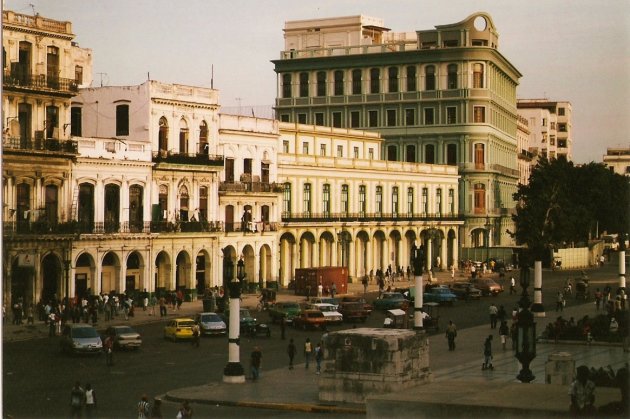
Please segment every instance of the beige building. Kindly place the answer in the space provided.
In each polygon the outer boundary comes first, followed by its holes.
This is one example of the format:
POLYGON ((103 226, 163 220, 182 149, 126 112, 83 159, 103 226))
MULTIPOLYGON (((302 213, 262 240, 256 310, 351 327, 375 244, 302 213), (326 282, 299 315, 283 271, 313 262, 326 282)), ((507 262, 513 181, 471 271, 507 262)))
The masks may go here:
POLYGON ((572 158, 573 145, 572 134, 572 108, 570 102, 562 101, 550 101, 546 99, 519 99, 517 102, 518 114, 527 120, 530 132, 531 132, 529 150, 533 153, 548 159, 554 159, 560 157, 564 157, 571 162, 572 158))
POLYGON ((603 157, 603 163, 616 173, 621 175, 630 176, 630 147, 626 148, 620 147, 607 147, 607 153, 603 157))
POLYGON ((530 142, 532 142, 532 133, 529 128, 529 121, 525 118, 519 115, 517 122, 518 165, 519 177, 519 183, 524 185, 528 184, 532 168, 537 164, 537 159, 538 155, 534 151, 530 150, 530 142))

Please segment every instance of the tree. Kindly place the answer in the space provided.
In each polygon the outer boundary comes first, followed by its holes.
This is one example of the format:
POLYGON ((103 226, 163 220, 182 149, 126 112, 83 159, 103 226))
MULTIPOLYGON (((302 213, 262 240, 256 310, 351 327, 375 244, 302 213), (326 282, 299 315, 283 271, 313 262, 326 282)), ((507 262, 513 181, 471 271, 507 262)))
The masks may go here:
POLYGON ((629 192, 627 179, 610 171, 603 164, 593 163, 577 166, 563 158, 559 158, 549 161, 543 158, 532 171, 528 185, 520 185, 513 198, 517 201, 516 214, 512 216, 517 228, 513 234, 518 244, 526 244, 535 260, 548 262, 551 248, 560 247, 570 243, 585 243, 601 231, 617 232, 623 235, 628 229, 628 212, 629 192))

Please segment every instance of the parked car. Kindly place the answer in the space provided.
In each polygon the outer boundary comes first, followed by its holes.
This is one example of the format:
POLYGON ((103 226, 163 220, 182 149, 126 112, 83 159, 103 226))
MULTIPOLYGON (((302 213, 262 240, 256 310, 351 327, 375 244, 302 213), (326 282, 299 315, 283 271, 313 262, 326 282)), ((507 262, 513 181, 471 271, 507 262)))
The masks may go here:
POLYGON ((341 324, 343 321, 343 315, 336 309, 334 305, 327 303, 316 303, 311 305, 311 308, 319 310, 323 313, 326 320, 329 324, 341 324))
POLYGON ((110 336, 113 341, 113 345, 114 349, 139 349, 142 343, 142 339, 139 333, 129 326, 125 325, 120 325, 116 326, 111 326, 106 329, 105 336, 110 336))
POLYGON ((309 328, 316 328, 325 329, 327 323, 323 313, 318 310, 302 310, 293 320, 293 326, 297 328, 301 328, 305 330, 309 328))
POLYGON ((189 318, 176 318, 168 322, 164 329, 164 339, 170 339, 175 342, 181 339, 192 339, 193 337, 192 327, 195 323, 193 319, 189 318))
POLYGON ((404 309, 408 306, 409 302, 404 297, 401 293, 393 292, 384 292, 379 299, 374 300, 374 305, 375 309, 383 310, 398 309, 404 309))
POLYGON ((78 323, 64 325, 62 332, 60 343, 61 349, 63 352, 75 354, 101 354, 103 347, 102 341, 97 331, 94 327, 88 324, 78 323))
POLYGON ((452 293, 456 295, 458 299, 480 299, 482 295, 482 291, 475 287, 469 282, 455 282, 450 285, 450 289, 452 293))
POLYGON ((365 308, 364 302, 356 301, 353 302, 349 301, 344 302, 342 301, 339 307, 339 311, 342 315, 344 321, 354 321, 359 320, 364 323, 369 315, 369 312, 365 308))
POLYGON ((426 303, 431 302, 435 302, 441 304, 447 304, 452 305, 457 300, 457 296, 451 292, 450 288, 442 287, 434 287, 427 292, 423 293, 423 302, 426 303))
POLYGON ((272 322, 280 322, 283 316, 289 325, 292 323, 294 318, 300 313, 301 309, 297 302, 277 302, 269 307, 268 312, 270 316, 272 322))
POLYGON ((199 325, 200 329, 201 335, 225 335, 227 330, 227 325, 219 315, 213 312, 204 312, 196 314, 195 318, 195 322, 199 325))
POLYGON ((472 281, 474 286, 482 292, 482 295, 486 296, 490 295, 497 296, 501 292, 503 292, 503 287, 492 279, 486 278, 477 278, 472 281))
POLYGON ((339 301, 337 298, 327 297, 314 297, 309 300, 312 303, 316 304, 320 303, 324 303, 333 305, 337 310, 339 305, 339 301))
POLYGON ((353 302, 359 302, 363 303, 364 307, 364 308, 368 313, 368 315, 372 312, 374 308, 372 304, 366 301, 366 299, 362 297, 352 296, 345 296, 341 298, 340 306, 342 303, 353 302))
MULTIPOLYGON (((242 308, 239 310, 240 318, 240 333, 244 335, 253 336, 260 335, 268 337, 272 334, 269 327, 266 323, 260 323, 251 313, 248 308, 242 308)), ((223 319, 226 324, 228 331, 229 329, 229 325, 230 311, 228 310, 223 313, 223 319)))

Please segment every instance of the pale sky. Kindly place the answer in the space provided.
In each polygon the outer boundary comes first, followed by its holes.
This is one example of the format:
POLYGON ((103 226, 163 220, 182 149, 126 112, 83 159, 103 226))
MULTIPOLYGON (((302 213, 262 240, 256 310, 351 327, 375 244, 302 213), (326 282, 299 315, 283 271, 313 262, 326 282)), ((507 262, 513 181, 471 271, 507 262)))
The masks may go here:
POLYGON ((285 21, 361 14, 383 19, 385 26, 396 32, 410 32, 458 22, 475 12, 484 11, 491 15, 499 33, 499 51, 523 74, 517 92, 518 98, 542 98, 571 101, 573 111, 574 162, 601 161, 607 147, 630 147, 630 0, 451 0, 444 2, 421 0, 176 0, 5 0, 5 8, 24 14, 36 13, 53 19, 70 21, 79 46, 93 50, 93 85, 137 85, 149 78, 159 81, 209 87, 214 64, 214 86, 218 91, 222 107, 273 106, 276 89, 276 79, 271 60, 279 57, 284 44, 283 31, 285 21))

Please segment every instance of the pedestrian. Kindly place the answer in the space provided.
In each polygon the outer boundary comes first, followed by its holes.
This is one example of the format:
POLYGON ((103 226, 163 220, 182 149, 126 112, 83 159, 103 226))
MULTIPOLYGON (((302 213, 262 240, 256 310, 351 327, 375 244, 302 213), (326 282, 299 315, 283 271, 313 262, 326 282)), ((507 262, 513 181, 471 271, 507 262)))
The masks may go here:
POLYGON ((368 277, 366 276, 364 276, 362 280, 362 283, 364 291, 364 296, 367 292, 368 286, 368 277))
POLYGON ((140 419, 147 419, 149 418, 150 410, 150 406, 148 400, 147 394, 143 394, 140 401, 138 402, 137 407, 137 414, 138 414, 137 418, 140 419))
POLYGON ((562 312, 565 304, 564 296, 562 292, 563 291, 558 291, 556 301, 556 312, 560 311, 561 312, 562 312))
POLYGON ((617 336, 619 328, 619 325, 615 317, 611 317, 609 325, 609 338, 611 342, 613 342, 617 341, 617 336))
POLYGON ((511 275, 510 282, 510 295, 514 294, 516 293, 515 282, 515 278, 512 276, 511 275))
POLYGON ((331 296, 334 300, 335 296, 335 295, 337 291, 336 283, 333 282, 331 289, 331 296))
POLYGON ((307 369, 309 368, 311 353, 312 355, 312 345, 310 340, 307 336, 304 346, 305 367, 307 369))
POLYGON ((157 299, 155 295, 152 295, 150 298, 150 303, 149 301, 150 306, 150 310, 149 315, 154 316, 155 314, 155 307, 157 304, 157 299))
POLYGON ((455 325, 452 320, 449 320, 449 324, 446 329, 446 337, 448 341, 449 352, 450 351, 454 351, 455 349, 455 338, 457 335, 457 329, 455 325))
POLYGON ((596 309, 597 310, 599 311, 602 299, 602 293, 599 288, 597 288, 595 293, 594 293, 596 309))
POLYGON ((32 304, 29 304, 28 308, 27 309, 27 325, 29 324, 33 325, 34 323, 34 309, 32 304))
POLYGON ((321 342, 319 342, 316 347, 315 350, 316 371, 316 374, 320 375, 321 371, 321 363, 323 359, 323 348, 322 350, 321 342))
POLYGON ((508 326, 507 321, 503 320, 500 325, 499 328, 499 332, 503 351, 504 349, 505 351, 506 347, 507 339, 510 333, 510 329, 508 326))
POLYGON ((199 324, 195 323, 194 323, 191 328, 192 332, 192 345, 197 348, 199 348, 200 344, 200 329, 199 324))
POLYGON ((106 357, 106 365, 109 366, 113 366, 113 341, 112 336, 108 335, 103 343, 103 349, 105 353, 106 357))
POLYGON ((489 334, 484 343, 483 356, 484 354, 484 362, 482 366, 482 370, 484 370, 488 369, 493 370, 492 359, 492 342, 493 336, 489 334))
POLYGON ((71 391, 70 405, 71 409, 71 418, 81 418, 82 416, 83 406, 85 402, 85 394, 84 389, 80 386, 80 382, 76 381, 74 386, 71 391))
POLYGON ((167 311, 166 300, 164 296, 163 296, 159 298, 160 316, 163 317, 167 316, 167 311))
POLYGON ((95 417, 96 412, 97 404, 96 394, 90 383, 87 383, 85 387, 85 399, 86 417, 91 418, 95 417))
POLYGON ((498 309, 494 303, 491 303, 489 307, 490 325, 491 329, 495 329, 497 324, 497 319, 498 309))
POLYGON ((176 419, 187 419, 192 418, 193 411, 192 408, 187 400, 185 400, 181 405, 179 410, 176 416, 176 419))
POLYGON ((291 338, 289 343, 287 347, 287 353, 289 357, 289 368, 291 371, 294 367, 293 365, 296 352, 296 346, 295 346, 293 338, 291 338))
POLYGON ((49 337, 53 337, 56 336, 56 313, 52 310, 48 317, 49 325, 49 337))
POLYGON ((497 312, 497 319, 499 324, 501 324, 501 322, 505 321, 507 316, 507 313, 503 305, 500 305, 497 312))
POLYGON ((596 410, 594 406, 595 396, 595 385, 593 381, 589 380, 589 367, 582 365, 577 368, 576 378, 571 384, 569 391, 571 401, 570 410, 571 414, 577 416, 590 416, 594 415, 596 410))
POLYGON ((281 339, 284 340, 285 340, 286 319, 286 315, 283 314, 280 320, 281 332, 281 339))
POLYGON ((323 293, 323 285, 321 282, 318 284, 317 291, 317 297, 322 297, 323 293))
POLYGON ((252 380, 255 381, 259 378, 260 372, 262 353, 259 347, 255 346, 251 354, 251 364, 252 380))
POLYGON ((160 398, 154 398, 153 403, 151 407, 150 416, 151 419, 159 419, 163 418, 161 407, 162 403, 160 398))

